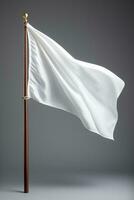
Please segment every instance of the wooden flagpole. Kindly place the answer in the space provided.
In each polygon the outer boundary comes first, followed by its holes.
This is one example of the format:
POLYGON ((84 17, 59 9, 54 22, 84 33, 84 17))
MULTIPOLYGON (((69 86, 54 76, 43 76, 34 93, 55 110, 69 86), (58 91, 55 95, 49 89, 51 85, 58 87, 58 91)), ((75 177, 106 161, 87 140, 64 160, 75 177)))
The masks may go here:
POLYGON ((24 84, 23 89, 24 94, 23 98, 24 102, 24 193, 28 193, 29 191, 29 138, 28 121, 28 38, 27 31, 28 15, 26 12, 23 16, 24 26, 24 84))

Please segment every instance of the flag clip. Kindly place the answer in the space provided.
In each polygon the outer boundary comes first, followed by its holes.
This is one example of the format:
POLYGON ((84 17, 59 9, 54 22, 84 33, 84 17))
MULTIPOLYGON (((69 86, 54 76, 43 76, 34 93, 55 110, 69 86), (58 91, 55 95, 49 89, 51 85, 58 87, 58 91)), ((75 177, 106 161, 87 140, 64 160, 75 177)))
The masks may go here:
POLYGON ((22 99, 27 100, 31 98, 27 96, 23 96, 22 99))

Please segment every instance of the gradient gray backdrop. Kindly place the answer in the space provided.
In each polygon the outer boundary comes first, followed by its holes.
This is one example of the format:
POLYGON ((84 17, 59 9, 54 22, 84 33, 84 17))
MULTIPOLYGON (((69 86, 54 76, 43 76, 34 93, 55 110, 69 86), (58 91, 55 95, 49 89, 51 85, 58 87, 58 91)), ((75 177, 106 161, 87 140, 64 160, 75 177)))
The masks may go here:
POLYGON ((22 99, 23 77, 23 28, 22 15, 24 11, 29 12, 29 22, 36 28, 53 38, 75 57, 81 60, 101 65, 107 68, 116 74, 124 80, 126 84, 125 88, 119 99, 118 104, 119 120, 114 133, 115 141, 105 139, 94 133, 87 135, 88 131, 83 126, 80 120, 71 114, 42 105, 29 99, 30 127, 30 174, 33 179, 39 173, 41 178, 45 172, 72 172, 87 171, 91 173, 104 173, 111 172, 128 174, 134 172, 134 160, 133 156, 134 146, 133 120, 134 114, 133 110, 134 100, 133 88, 134 78, 134 6, 133 1, 127 0, 70 0, 42 0, 35 1, 21 0, 1 0, 0 3, 1 8, 0 15, 1 26, 0 31, 0 89, 0 103, 1 107, 0 114, 0 178, 5 179, 7 175, 14 174, 19 179, 23 180, 23 103, 22 99))

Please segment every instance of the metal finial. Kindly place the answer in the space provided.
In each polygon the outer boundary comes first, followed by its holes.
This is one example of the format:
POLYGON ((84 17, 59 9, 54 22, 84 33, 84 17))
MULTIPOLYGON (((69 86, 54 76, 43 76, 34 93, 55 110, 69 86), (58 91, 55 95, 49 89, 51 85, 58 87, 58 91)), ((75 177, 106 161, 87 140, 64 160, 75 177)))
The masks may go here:
POLYGON ((24 13, 23 17, 24 23, 27 23, 28 21, 28 14, 26 13, 24 13))

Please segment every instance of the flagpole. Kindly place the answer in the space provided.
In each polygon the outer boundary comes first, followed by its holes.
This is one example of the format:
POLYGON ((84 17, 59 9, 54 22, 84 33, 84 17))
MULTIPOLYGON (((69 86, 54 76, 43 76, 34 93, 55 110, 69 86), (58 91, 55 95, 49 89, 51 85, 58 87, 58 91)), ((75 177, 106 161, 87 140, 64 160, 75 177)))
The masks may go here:
POLYGON ((24 105, 24 193, 28 193, 29 191, 29 138, 28 121, 28 38, 27 31, 28 15, 26 12, 23 16, 24 28, 24 82, 23 89, 24 97, 23 95, 24 105))

